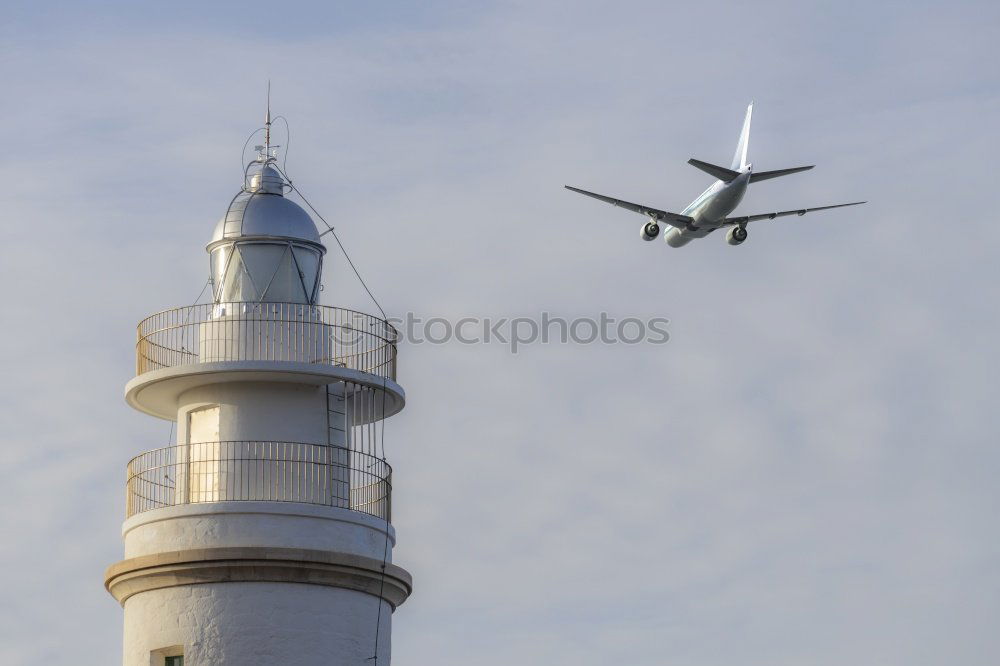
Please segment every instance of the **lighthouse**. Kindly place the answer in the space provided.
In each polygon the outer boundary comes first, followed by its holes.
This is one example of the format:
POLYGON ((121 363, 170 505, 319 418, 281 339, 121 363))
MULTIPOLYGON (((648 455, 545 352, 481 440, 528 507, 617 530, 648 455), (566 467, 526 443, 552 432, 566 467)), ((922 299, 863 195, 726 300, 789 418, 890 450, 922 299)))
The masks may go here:
POLYGON ((318 303, 326 249, 312 217, 290 197, 293 186, 277 162, 268 109, 265 142, 245 170, 243 184, 216 225, 208 244, 211 302, 160 311, 140 321, 137 328, 136 373, 124 390, 127 403, 141 412, 176 423, 176 443, 136 454, 127 464, 125 488, 124 558, 106 569, 105 587, 124 609, 123 666, 389 665, 392 612, 407 599, 413 585, 409 573, 391 561, 396 536, 391 524, 392 472, 381 447, 384 422, 403 408, 406 394, 397 382, 397 332, 384 318, 318 303))

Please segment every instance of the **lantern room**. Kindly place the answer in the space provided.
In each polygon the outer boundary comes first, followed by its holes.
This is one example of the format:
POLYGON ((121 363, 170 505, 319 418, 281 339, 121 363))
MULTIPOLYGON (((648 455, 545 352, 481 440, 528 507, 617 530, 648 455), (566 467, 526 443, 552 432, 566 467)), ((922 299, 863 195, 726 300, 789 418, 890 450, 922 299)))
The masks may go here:
POLYGON ((210 256, 213 295, 216 303, 235 302, 270 302, 315 304, 318 297, 323 256, 325 251, 314 223, 306 211, 283 195, 290 186, 270 159, 251 163, 243 189, 233 199, 225 215, 217 224, 207 250, 210 256))

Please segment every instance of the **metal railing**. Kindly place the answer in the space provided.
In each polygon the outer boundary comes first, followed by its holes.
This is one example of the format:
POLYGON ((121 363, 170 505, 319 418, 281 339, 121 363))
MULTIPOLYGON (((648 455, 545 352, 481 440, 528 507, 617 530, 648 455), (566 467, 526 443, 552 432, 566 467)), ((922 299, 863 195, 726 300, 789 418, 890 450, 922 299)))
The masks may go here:
POLYGON ((392 380, 396 378, 396 366, 398 333, 390 323, 377 317, 347 309, 308 304, 239 302, 202 304, 167 310, 147 317, 137 325, 136 374, 169 367, 217 361, 291 361, 332 365, 361 371, 392 380))
POLYGON ((142 453, 128 462, 126 488, 126 517, 161 507, 210 502, 243 501, 295 502, 345 508, 368 514, 387 521, 391 520, 391 468, 386 461, 371 455, 341 447, 289 442, 247 441, 222 441, 171 446, 142 453))

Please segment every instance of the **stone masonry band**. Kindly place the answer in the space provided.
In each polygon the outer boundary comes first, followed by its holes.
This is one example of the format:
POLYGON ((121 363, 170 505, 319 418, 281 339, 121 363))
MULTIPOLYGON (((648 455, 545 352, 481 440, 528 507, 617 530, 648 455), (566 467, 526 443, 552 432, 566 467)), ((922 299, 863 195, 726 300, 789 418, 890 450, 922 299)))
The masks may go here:
POLYGON ((228 582, 277 582, 322 585, 358 591, 381 597, 395 609, 406 600, 412 590, 412 579, 409 573, 400 567, 386 562, 383 575, 382 561, 360 556, 320 550, 266 547, 220 547, 167 552, 127 559, 110 566, 105 573, 105 587, 122 605, 132 595, 151 590, 188 585, 228 582))

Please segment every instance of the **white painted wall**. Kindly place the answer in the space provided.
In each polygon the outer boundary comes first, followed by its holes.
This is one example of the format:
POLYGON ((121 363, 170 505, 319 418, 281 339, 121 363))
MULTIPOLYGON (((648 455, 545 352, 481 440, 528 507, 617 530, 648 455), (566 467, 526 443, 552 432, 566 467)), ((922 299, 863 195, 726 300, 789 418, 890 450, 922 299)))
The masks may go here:
MULTIPOLYGON (((272 382, 226 382, 199 386, 183 392, 179 397, 177 414, 178 442, 188 442, 188 412, 212 405, 220 405, 219 436, 221 441, 277 441, 327 444, 327 427, 326 386, 272 382)), ((332 392, 338 385, 331 385, 332 392)))
POLYGON ((125 546, 125 557, 130 558, 192 548, 252 546, 314 549, 346 553, 382 560, 388 534, 388 561, 391 562, 392 549, 395 543, 395 531, 382 520, 359 512, 340 508, 290 503, 240 501, 182 505, 143 512, 125 521, 122 529, 125 546))
POLYGON ((201 324, 199 328, 199 362, 242 360, 287 360, 311 363, 329 362, 334 354, 331 327, 322 323, 312 308, 263 303, 259 304, 228 303, 226 307, 239 309, 248 308, 254 313, 241 313, 234 316, 221 315, 201 324))
POLYGON ((151 652, 168 646, 184 645, 185 666, 374 666, 375 630, 381 603, 378 666, 390 664, 391 606, 371 595, 344 589, 306 584, 261 582, 239 583, 230 582, 175 587, 141 593, 125 601, 124 666, 149 666, 151 652))

